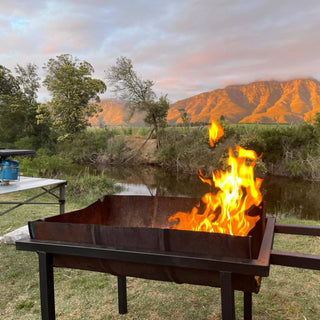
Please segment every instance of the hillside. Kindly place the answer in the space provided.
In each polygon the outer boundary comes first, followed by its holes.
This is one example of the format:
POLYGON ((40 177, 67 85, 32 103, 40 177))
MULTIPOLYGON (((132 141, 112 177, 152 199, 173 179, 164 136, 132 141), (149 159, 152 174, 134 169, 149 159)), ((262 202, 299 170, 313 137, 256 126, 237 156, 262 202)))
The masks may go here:
POLYGON ((144 126, 143 117, 145 116, 141 113, 135 113, 133 117, 129 121, 129 113, 128 111, 121 102, 111 99, 106 99, 99 102, 102 109, 102 111, 88 121, 94 126, 112 125, 119 126, 144 126))
MULTIPOLYGON (((199 94, 172 104, 168 113, 168 120, 169 124, 173 124, 181 122, 180 113, 179 109, 185 109, 189 116, 192 122, 209 122, 211 118, 217 119, 224 116, 227 121, 231 123, 266 123, 270 122, 287 123, 299 123, 310 120, 316 112, 320 112, 320 82, 314 79, 296 79, 287 81, 263 81, 255 82, 244 85, 232 85, 225 88, 199 94)), ((90 120, 93 125, 105 124, 110 125, 125 125, 138 126, 143 125, 143 114, 136 114, 129 122, 125 121, 128 117, 128 113, 121 103, 111 100, 105 100, 101 102, 103 110, 97 117, 90 120)))
POLYGON ((191 122, 195 122, 200 121, 209 122, 211 118, 217 119, 221 116, 225 117, 228 122, 235 123, 239 122, 248 123, 258 122, 261 123, 273 122, 284 123, 299 123, 311 119, 316 112, 320 112, 320 82, 313 79, 297 79, 283 82, 275 81, 263 81, 255 82, 245 85, 234 85, 204 93, 174 103, 170 109, 168 115, 168 119, 169 123, 176 123, 180 122, 180 113, 179 109, 185 109, 191 118, 191 122))

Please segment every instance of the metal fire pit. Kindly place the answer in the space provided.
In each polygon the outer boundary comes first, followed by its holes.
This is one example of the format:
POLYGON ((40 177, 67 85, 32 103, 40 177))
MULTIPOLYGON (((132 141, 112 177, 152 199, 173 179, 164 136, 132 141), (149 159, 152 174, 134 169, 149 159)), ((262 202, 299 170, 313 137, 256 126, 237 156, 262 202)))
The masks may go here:
MULTIPOLYGON (((265 218, 263 205, 247 213, 253 215, 260 215, 261 219, 247 237, 239 237, 213 233, 176 230, 170 229, 171 225, 167 219, 178 211, 188 211, 194 206, 198 206, 200 213, 203 205, 198 199, 186 198, 134 196, 106 196, 102 201, 98 201, 84 209, 40 220, 29 222, 30 240, 15 243, 18 250, 38 251, 39 257, 41 302, 43 319, 55 319, 53 271, 53 267, 64 267, 111 273, 118 277, 119 313, 127 313, 126 276, 157 280, 221 287, 222 315, 223 319, 235 319, 234 290, 244 291, 244 319, 252 319, 252 293, 259 291, 261 277, 269 275, 270 262, 275 225, 275 218, 265 218)), ((289 265, 288 254, 277 253, 273 257, 273 264, 289 265)), ((319 260, 316 259, 314 267, 319 268, 319 260)), ((292 260, 298 267, 297 257, 292 260)), ((307 263, 304 256, 302 263, 307 263)))

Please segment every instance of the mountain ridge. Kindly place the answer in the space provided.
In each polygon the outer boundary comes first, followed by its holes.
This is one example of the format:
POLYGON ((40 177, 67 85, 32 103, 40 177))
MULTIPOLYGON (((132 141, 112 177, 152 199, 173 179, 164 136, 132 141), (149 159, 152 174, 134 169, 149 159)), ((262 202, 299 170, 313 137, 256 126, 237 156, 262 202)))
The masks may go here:
MULTIPOLYGON (((199 94, 185 99, 180 100, 172 104, 168 112, 168 124, 175 124, 181 122, 181 114, 180 110, 184 109, 187 113, 191 122, 209 122, 212 118, 217 119, 223 116, 227 122, 234 123, 268 123, 272 122, 283 123, 300 123, 304 121, 310 121, 316 112, 320 112, 320 81, 310 78, 304 79, 303 78, 283 81, 274 80, 253 82, 246 84, 240 84, 230 85, 222 89, 217 89, 199 94)), ((135 118, 131 119, 129 123, 125 118, 128 113, 122 104, 113 100, 103 100, 101 104, 103 111, 97 115, 96 119, 100 119, 100 122, 109 125, 143 125, 144 114, 135 114, 135 118)), ((97 125, 98 120, 90 119, 91 123, 97 125)))

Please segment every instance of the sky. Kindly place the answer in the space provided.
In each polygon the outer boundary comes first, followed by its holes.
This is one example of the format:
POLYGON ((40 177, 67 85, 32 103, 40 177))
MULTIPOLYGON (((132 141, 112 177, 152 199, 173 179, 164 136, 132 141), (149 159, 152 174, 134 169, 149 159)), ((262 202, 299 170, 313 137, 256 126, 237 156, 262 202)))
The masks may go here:
MULTIPOLYGON (((94 77, 105 81, 105 71, 116 62, 117 57, 124 56, 132 60, 134 68, 141 78, 155 81, 154 89, 157 94, 167 94, 171 103, 204 92, 234 84, 242 84, 262 80, 287 80, 295 78, 314 78, 320 81, 320 0, 314 0, 128 0, 0 0, 0 64, 13 71, 17 64, 25 66, 29 63, 34 63, 39 67, 38 72, 42 79, 46 76, 42 66, 50 59, 62 54, 70 54, 75 58, 89 62, 95 69, 94 77)), ((44 101, 51 98, 42 86, 38 98, 44 101)), ((103 97, 112 97, 112 91, 108 90, 103 97)))

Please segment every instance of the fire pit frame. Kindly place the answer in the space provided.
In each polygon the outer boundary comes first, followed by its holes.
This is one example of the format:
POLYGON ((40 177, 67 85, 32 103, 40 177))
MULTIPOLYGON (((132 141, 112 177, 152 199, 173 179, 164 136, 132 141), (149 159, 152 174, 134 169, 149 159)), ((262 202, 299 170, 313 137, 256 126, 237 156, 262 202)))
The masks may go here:
MULTIPOLYGON (((94 257, 106 259, 117 259, 123 261, 146 262, 171 266, 194 267, 202 269, 216 269, 220 270, 221 288, 222 319, 235 319, 234 296, 234 290, 232 287, 232 274, 235 270, 238 273, 252 273, 262 276, 269 276, 270 264, 316 270, 320 270, 320 255, 315 255, 272 250, 273 238, 274 233, 294 234, 310 236, 320 236, 320 227, 282 224, 275 224, 275 218, 268 218, 266 228, 265 236, 262 243, 260 253, 258 259, 246 261, 230 261, 199 258, 182 255, 168 254, 139 251, 123 250, 72 243, 49 241, 30 240, 24 241, 16 241, 16 250, 34 251, 38 253, 39 261, 40 290, 41 302, 41 311, 43 320, 55 320, 55 314, 54 287, 53 266, 53 256, 56 254, 65 254, 77 256, 94 257), (222 263, 225 270, 219 269, 222 263)), ((127 313, 126 276, 118 276, 118 303, 119 313, 123 314, 127 313)), ((244 292, 244 320, 252 319, 252 293, 244 292)))
MULTIPOLYGON (((190 255, 170 253, 117 249, 94 245, 55 241, 47 241, 31 239, 26 241, 20 241, 16 242, 16 250, 34 251, 38 253, 39 260, 40 289, 42 320, 51 320, 55 319, 54 285, 53 268, 53 259, 54 255, 67 255, 139 263, 186 268, 190 268, 198 270, 215 270, 219 272, 220 276, 221 297, 222 319, 235 319, 234 291, 232 280, 232 275, 236 273, 240 274, 258 276, 268 276, 270 268, 270 256, 273 243, 273 239, 275 223, 275 218, 268 218, 263 239, 261 244, 258 259, 249 259, 229 258, 217 259, 198 257, 190 255)), ((127 313, 126 276, 118 276, 118 300, 119 314, 127 313)), ((252 292, 244 292, 244 319, 252 319, 252 292)))

